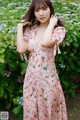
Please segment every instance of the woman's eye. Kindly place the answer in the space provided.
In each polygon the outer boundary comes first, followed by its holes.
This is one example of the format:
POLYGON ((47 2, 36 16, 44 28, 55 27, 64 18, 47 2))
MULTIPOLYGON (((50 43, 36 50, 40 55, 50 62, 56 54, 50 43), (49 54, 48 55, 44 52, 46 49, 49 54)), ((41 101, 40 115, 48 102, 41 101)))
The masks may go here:
POLYGON ((47 10, 47 8, 43 8, 43 10, 47 10))
POLYGON ((39 10, 40 9, 35 9, 35 12, 38 12, 39 10))

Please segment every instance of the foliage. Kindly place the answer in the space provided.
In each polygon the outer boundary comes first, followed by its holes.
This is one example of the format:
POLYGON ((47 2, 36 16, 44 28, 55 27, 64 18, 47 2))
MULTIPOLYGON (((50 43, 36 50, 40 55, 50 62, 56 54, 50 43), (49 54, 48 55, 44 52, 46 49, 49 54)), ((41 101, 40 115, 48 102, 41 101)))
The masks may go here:
MULTIPOLYGON (((17 52, 16 49, 16 41, 15 43, 16 37, 16 31, 18 22, 21 20, 27 9, 30 3, 28 0, 27 1, 25 0, 24 1, 20 0, 19 1, 15 0, 14 1, 8 0, 5 1, 1 0, 0 3, 1 10, 0 13, 0 57, 0 105, 1 103, 0 109, 13 109, 14 114, 18 114, 22 115, 22 103, 20 103, 23 90, 22 92, 22 89, 24 76, 27 66, 27 62, 25 61, 21 61, 20 56, 17 52), (4 104, 3 102, 4 100, 4 104)), ((57 56, 56 61, 56 63, 62 86, 63 86, 64 92, 67 96, 68 95, 74 96, 76 92, 76 85, 74 82, 78 77, 80 73, 80 55, 79 57, 80 46, 79 48, 80 43, 79 38, 80 40, 80 4, 64 2, 64 3, 57 1, 52 3, 55 7, 55 11, 57 15, 57 16, 61 16, 64 21, 65 26, 67 34, 66 39, 63 43, 61 47, 61 54, 57 56)), ((23 117, 19 116, 19 120, 23 119, 21 118, 23 117)))
POLYGON ((74 82, 76 79, 76 77, 79 78, 80 72, 80 55, 79 53, 80 49, 79 44, 80 46, 80 40, 79 42, 80 36, 80 11, 79 13, 80 9, 80 4, 72 3, 67 3, 55 2, 54 5, 56 9, 57 15, 61 16, 64 21, 65 26, 67 34, 66 39, 63 43, 62 47, 61 48, 62 54, 58 56, 56 61, 59 74, 61 82, 63 86, 64 92, 65 94, 74 96, 76 91, 77 86, 76 85, 74 82), (61 6, 59 7, 56 6, 61 6))
POLYGON ((16 41, 15 43, 16 37, 16 31, 18 22, 21 20, 23 15, 24 15, 28 5, 29 5, 29 2, 26 3, 26 1, 21 1, 21 0, 17 2, 17 0, 12 1, 7 0, 3 2, 3 0, 1 0, 0 3, 0 9, 1 7, 0 14, 0 47, 0 110, 7 110, 11 109, 11 110, 15 107, 19 107, 14 109, 15 112, 14 113, 18 114, 22 111, 22 105, 15 104, 14 99, 16 99, 16 100, 22 96, 22 89, 23 83, 22 83, 24 78, 24 74, 27 67, 27 62, 25 61, 21 61, 20 55, 17 53, 16 48, 16 41), (20 109, 20 112, 18 110, 20 109), (17 110, 18 112, 16 113, 17 110))

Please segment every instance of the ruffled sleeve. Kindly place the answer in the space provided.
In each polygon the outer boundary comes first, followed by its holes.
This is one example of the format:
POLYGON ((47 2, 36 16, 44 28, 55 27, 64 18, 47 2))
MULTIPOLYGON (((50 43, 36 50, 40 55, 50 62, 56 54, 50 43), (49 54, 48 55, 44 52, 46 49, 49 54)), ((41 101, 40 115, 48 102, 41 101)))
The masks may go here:
POLYGON ((55 28, 53 32, 53 36, 52 37, 53 41, 55 41, 55 46, 54 44, 53 52, 54 56, 56 56, 56 52, 57 50, 59 55, 61 52, 59 46, 63 41, 65 37, 66 33, 66 32, 65 28, 60 26, 60 27, 55 28))

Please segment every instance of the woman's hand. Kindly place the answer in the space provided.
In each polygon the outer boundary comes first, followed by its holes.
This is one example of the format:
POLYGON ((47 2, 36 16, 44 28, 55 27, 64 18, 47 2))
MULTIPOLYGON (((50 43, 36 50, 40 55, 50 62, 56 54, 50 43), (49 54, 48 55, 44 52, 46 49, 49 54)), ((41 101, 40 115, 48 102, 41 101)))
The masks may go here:
POLYGON ((58 20, 57 16, 53 16, 53 14, 50 19, 50 24, 52 24, 52 26, 56 26, 58 21, 58 20))
POLYGON ((32 24, 30 22, 23 20, 22 19, 18 25, 21 25, 23 27, 28 24, 32 24))

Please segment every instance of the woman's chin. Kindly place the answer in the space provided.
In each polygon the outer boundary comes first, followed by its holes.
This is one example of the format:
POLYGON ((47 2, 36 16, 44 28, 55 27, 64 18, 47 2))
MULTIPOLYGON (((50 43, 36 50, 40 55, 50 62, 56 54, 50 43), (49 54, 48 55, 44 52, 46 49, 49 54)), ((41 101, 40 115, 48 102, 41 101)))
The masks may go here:
POLYGON ((43 23, 47 23, 49 21, 47 20, 41 20, 38 22, 43 23))

